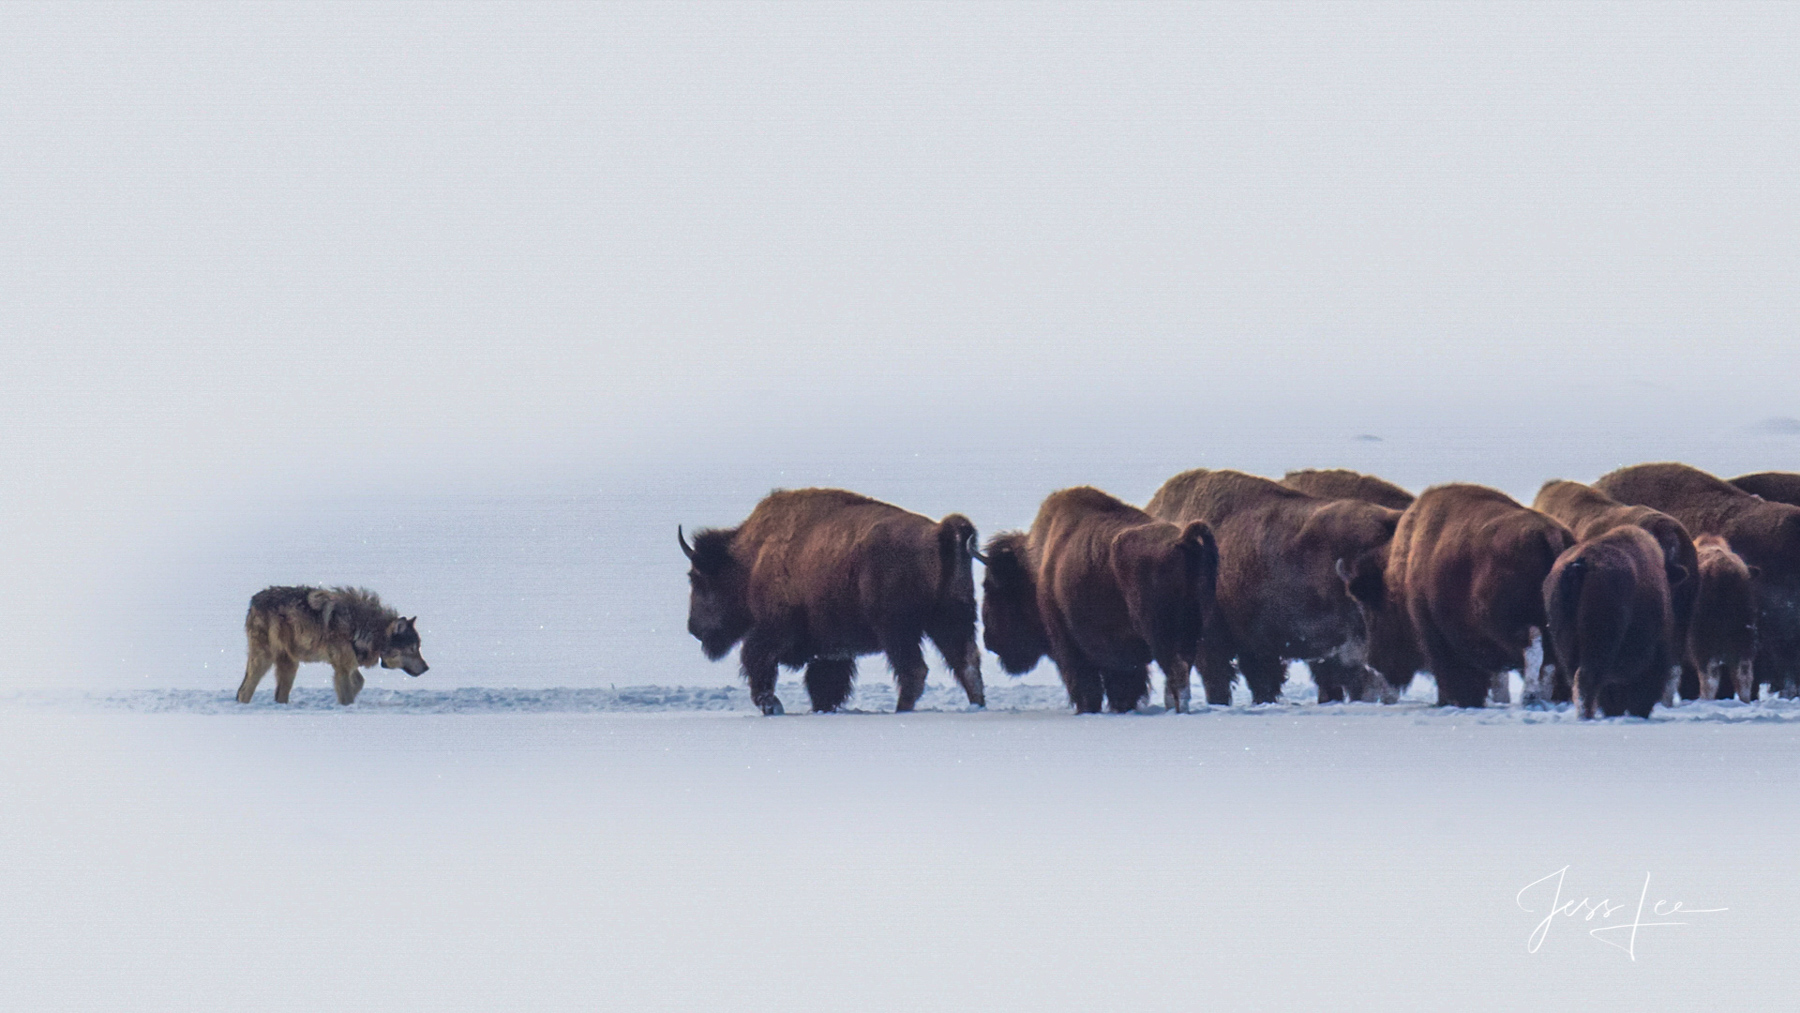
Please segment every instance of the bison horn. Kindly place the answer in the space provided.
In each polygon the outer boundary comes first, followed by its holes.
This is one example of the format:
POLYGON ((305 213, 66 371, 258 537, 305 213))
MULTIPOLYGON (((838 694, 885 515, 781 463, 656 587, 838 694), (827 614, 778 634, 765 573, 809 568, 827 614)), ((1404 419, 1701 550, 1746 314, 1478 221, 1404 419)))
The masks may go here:
POLYGON ((977 535, 972 531, 968 537, 966 543, 966 548, 972 558, 981 562, 985 565, 989 561, 988 557, 982 554, 977 547, 977 535))
POLYGON ((1352 580, 1352 576, 1344 559, 1340 557, 1336 559, 1334 568, 1337 575, 1341 580, 1347 583, 1352 580))
POLYGON ((695 551, 686 540, 681 525, 678 525, 678 542, 686 557, 693 560, 695 556, 695 551))

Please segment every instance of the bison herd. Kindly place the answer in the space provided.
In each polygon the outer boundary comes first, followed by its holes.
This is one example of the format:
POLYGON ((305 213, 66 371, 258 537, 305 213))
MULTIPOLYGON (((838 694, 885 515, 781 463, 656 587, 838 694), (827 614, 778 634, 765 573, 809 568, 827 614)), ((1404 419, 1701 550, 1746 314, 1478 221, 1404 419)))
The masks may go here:
POLYGON ((1170 478, 1141 509, 1090 486, 1059 490, 1044 500, 1029 530, 998 533, 980 547, 973 523, 958 513, 936 521, 852 492, 817 489, 772 492, 739 527, 677 534, 690 565, 689 631, 715 661, 737 646, 753 700, 766 715, 783 712, 774 690, 780 666, 801 670, 814 711, 836 710, 850 695, 857 655, 884 652, 895 675, 900 712, 914 708, 926 681, 921 641, 929 638, 975 706, 984 705, 973 562, 984 564, 980 611, 985 643, 1008 672, 1021 675, 1049 656, 1077 712, 1132 711, 1148 702, 1152 662, 1163 672, 1166 708, 1185 712, 1196 667, 1208 704, 1227 705, 1238 676, 1258 703, 1278 700, 1290 661, 1307 663, 1322 702, 1395 701, 1420 671, 1434 675, 1440 705, 1472 707, 1511 702, 1509 672, 1522 672, 1524 704, 1574 702, 1582 716, 1648 716, 1654 705, 1682 699, 1756 698, 1763 683, 1789 698, 1800 691, 1800 474, 1770 471, 1726 481, 1684 464, 1623 467, 1591 484, 1547 482, 1529 508, 1491 487, 1441 484, 1416 496, 1376 477, 1340 470, 1290 472, 1280 482, 1230 470, 1191 470, 1170 478))

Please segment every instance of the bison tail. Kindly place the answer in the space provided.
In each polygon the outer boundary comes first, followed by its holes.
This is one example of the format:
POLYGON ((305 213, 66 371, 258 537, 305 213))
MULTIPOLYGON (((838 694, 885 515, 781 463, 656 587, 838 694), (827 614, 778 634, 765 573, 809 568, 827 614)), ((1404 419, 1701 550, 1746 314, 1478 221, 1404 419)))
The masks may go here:
POLYGON ((1550 637, 1559 660, 1568 672, 1572 673, 1581 665, 1580 650, 1581 642, 1577 632, 1583 586, 1587 577, 1588 564, 1585 559, 1577 558, 1571 560, 1559 570, 1554 570, 1546 583, 1545 603, 1550 637))
POLYGON ((949 514, 938 524, 938 543, 941 571, 940 586, 948 586, 958 573, 967 573, 970 562, 976 555, 977 530, 966 516, 959 514, 949 514))

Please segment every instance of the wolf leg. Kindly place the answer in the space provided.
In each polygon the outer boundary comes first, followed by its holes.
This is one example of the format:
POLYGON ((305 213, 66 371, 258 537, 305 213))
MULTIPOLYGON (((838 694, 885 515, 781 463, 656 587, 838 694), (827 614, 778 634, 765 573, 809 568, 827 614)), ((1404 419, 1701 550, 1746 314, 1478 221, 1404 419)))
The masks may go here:
POLYGON ((855 662, 853 658, 821 658, 813 658, 806 667, 804 681, 814 712, 827 712, 834 711, 841 707, 850 694, 855 674, 855 662))
POLYGON ((240 703, 250 703, 260 682, 275 662, 263 651, 251 650, 247 662, 245 676, 238 690, 237 698, 240 703))
POLYGON ((332 659, 334 671, 334 686, 339 704, 346 706, 353 703, 359 689, 359 673, 353 657, 347 658, 340 656, 332 659))
POLYGON ((286 657, 276 659, 274 664, 276 681, 275 699, 277 703, 285 704, 289 702, 290 693, 296 678, 298 663, 295 659, 286 657))

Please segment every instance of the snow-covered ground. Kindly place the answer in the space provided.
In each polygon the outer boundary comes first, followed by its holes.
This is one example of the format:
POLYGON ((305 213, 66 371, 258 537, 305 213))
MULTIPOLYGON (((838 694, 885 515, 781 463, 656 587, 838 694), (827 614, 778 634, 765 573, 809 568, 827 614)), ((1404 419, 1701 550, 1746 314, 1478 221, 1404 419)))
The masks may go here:
POLYGON ((867 677, 851 714, 753 717, 742 688, 490 689, 371 688, 354 708, 336 708, 307 671, 293 707, 235 705, 224 690, 13 693, 0 699, 0 1009, 1287 1009, 1790 1008, 1800 989, 1786 956, 1800 902, 1793 830, 1800 794, 1800 706, 1779 701, 1690 705, 1643 720, 1579 722, 1567 712, 1437 710, 1424 683, 1401 706, 1313 706, 1299 678, 1279 706, 1075 718, 1049 686, 995 682, 988 712, 966 712, 948 686, 934 685, 920 714, 888 715, 892 689, 867 677), (1610 918, 1557 917, 1532 953, 1533 933, 1554 906, 1554 881, 1519 891, 1566 866, 1560 902, 1610 900, 1610 918), (1589 935, 1594 927, 1631 925, 1641 896, 1646 927, 1589 935))

